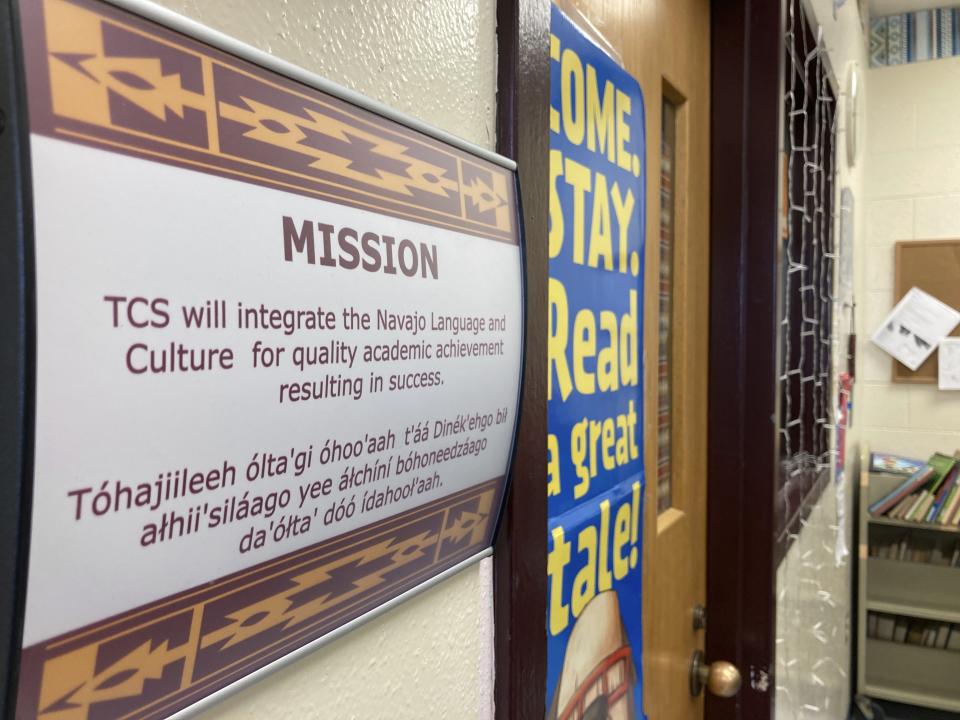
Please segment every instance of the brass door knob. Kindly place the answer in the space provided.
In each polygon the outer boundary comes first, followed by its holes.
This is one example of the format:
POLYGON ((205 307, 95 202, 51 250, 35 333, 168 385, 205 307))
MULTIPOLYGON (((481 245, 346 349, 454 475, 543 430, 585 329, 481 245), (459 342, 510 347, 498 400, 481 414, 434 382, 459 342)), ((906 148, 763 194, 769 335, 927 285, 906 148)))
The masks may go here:
POLYGON ((721 697, 731 697, 737 694, 741 686, 742 679, 739 671, 735 665, 726 661, 716 661, 709 664, 705 662, 703 652, 697 649, 691 658, 690 675, 690 691, 692 696, 697 697, 705 686, 711 694, 721 697))

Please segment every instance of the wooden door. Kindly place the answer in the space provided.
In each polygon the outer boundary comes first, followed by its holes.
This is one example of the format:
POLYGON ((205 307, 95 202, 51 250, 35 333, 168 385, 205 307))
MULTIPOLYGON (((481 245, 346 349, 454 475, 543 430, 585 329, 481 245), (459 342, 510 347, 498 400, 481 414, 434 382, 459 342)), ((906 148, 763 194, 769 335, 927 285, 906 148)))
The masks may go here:
POLYGON ((625 68, 639 80, 645 101, 647 142, 647 199, 645 305, 645 465, 647 469, 644 569, 644 677, 646 712, 652 720, 684 720, 703 717, 703 696, 690 696, 690 662, 694 651, 705 648, 703 630, 694 630, 693 608, 706 602, 706 513, 707 391, 709 338, 710 84, 710 5, 708 0, 578 0, 575 5, 621 55, 625 68))

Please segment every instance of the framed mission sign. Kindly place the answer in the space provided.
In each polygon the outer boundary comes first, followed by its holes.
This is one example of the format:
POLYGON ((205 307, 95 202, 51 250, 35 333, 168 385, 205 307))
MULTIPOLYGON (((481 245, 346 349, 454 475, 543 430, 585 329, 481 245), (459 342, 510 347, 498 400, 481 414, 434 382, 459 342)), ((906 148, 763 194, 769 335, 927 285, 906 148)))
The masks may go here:
POLYGON ((517 420, 523 353, 524 299, 516 172, 512 162, 449 137, 150 4, 93 0, 22 0, 0 6, 0 159, 4 188, 0 202, 0 379, 2 633, 6 713, 20 719, 68 720, 171 717, 324 641, 489 551, 508 475, 517 420))

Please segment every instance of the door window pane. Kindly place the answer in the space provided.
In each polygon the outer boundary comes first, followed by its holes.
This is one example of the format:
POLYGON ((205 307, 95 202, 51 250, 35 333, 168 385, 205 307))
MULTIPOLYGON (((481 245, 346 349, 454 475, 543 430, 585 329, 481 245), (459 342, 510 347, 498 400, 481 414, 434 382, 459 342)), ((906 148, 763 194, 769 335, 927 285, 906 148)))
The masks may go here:
POLYGON ((659 316, 658 387, 658 450, 657 485, 658 513, 671 507, 673 503, 672 482, 672 396, 673 388, 672 365, 672 329, 675 223, 674 197, 676 172, 676 145, 677 105, 664 98, 662 108, 662 131, 660 173, 660 215, 659 316))

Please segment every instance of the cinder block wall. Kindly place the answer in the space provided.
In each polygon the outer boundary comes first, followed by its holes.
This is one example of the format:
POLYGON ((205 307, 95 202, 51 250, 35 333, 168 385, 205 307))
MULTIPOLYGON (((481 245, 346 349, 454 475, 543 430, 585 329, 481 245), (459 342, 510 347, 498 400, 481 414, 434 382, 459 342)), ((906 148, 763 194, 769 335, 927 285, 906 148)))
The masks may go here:
POLYGON ((960 104, 955 91, 960 85, 960 57, 868 70, 866 113, 868 120, 865 161, 866 245, 859 248, 854 271, 862 276, 858 301, 858 379, 853 413, 863 441, 872 448, 925 458, 935 450, 951 452, 960 447, 960 393, 939 391, 935 385, 908 385, 891 383, 891 358, 869 342, 869 337, 893 306, 894 242, 902 240, 960 238, 960 104))

